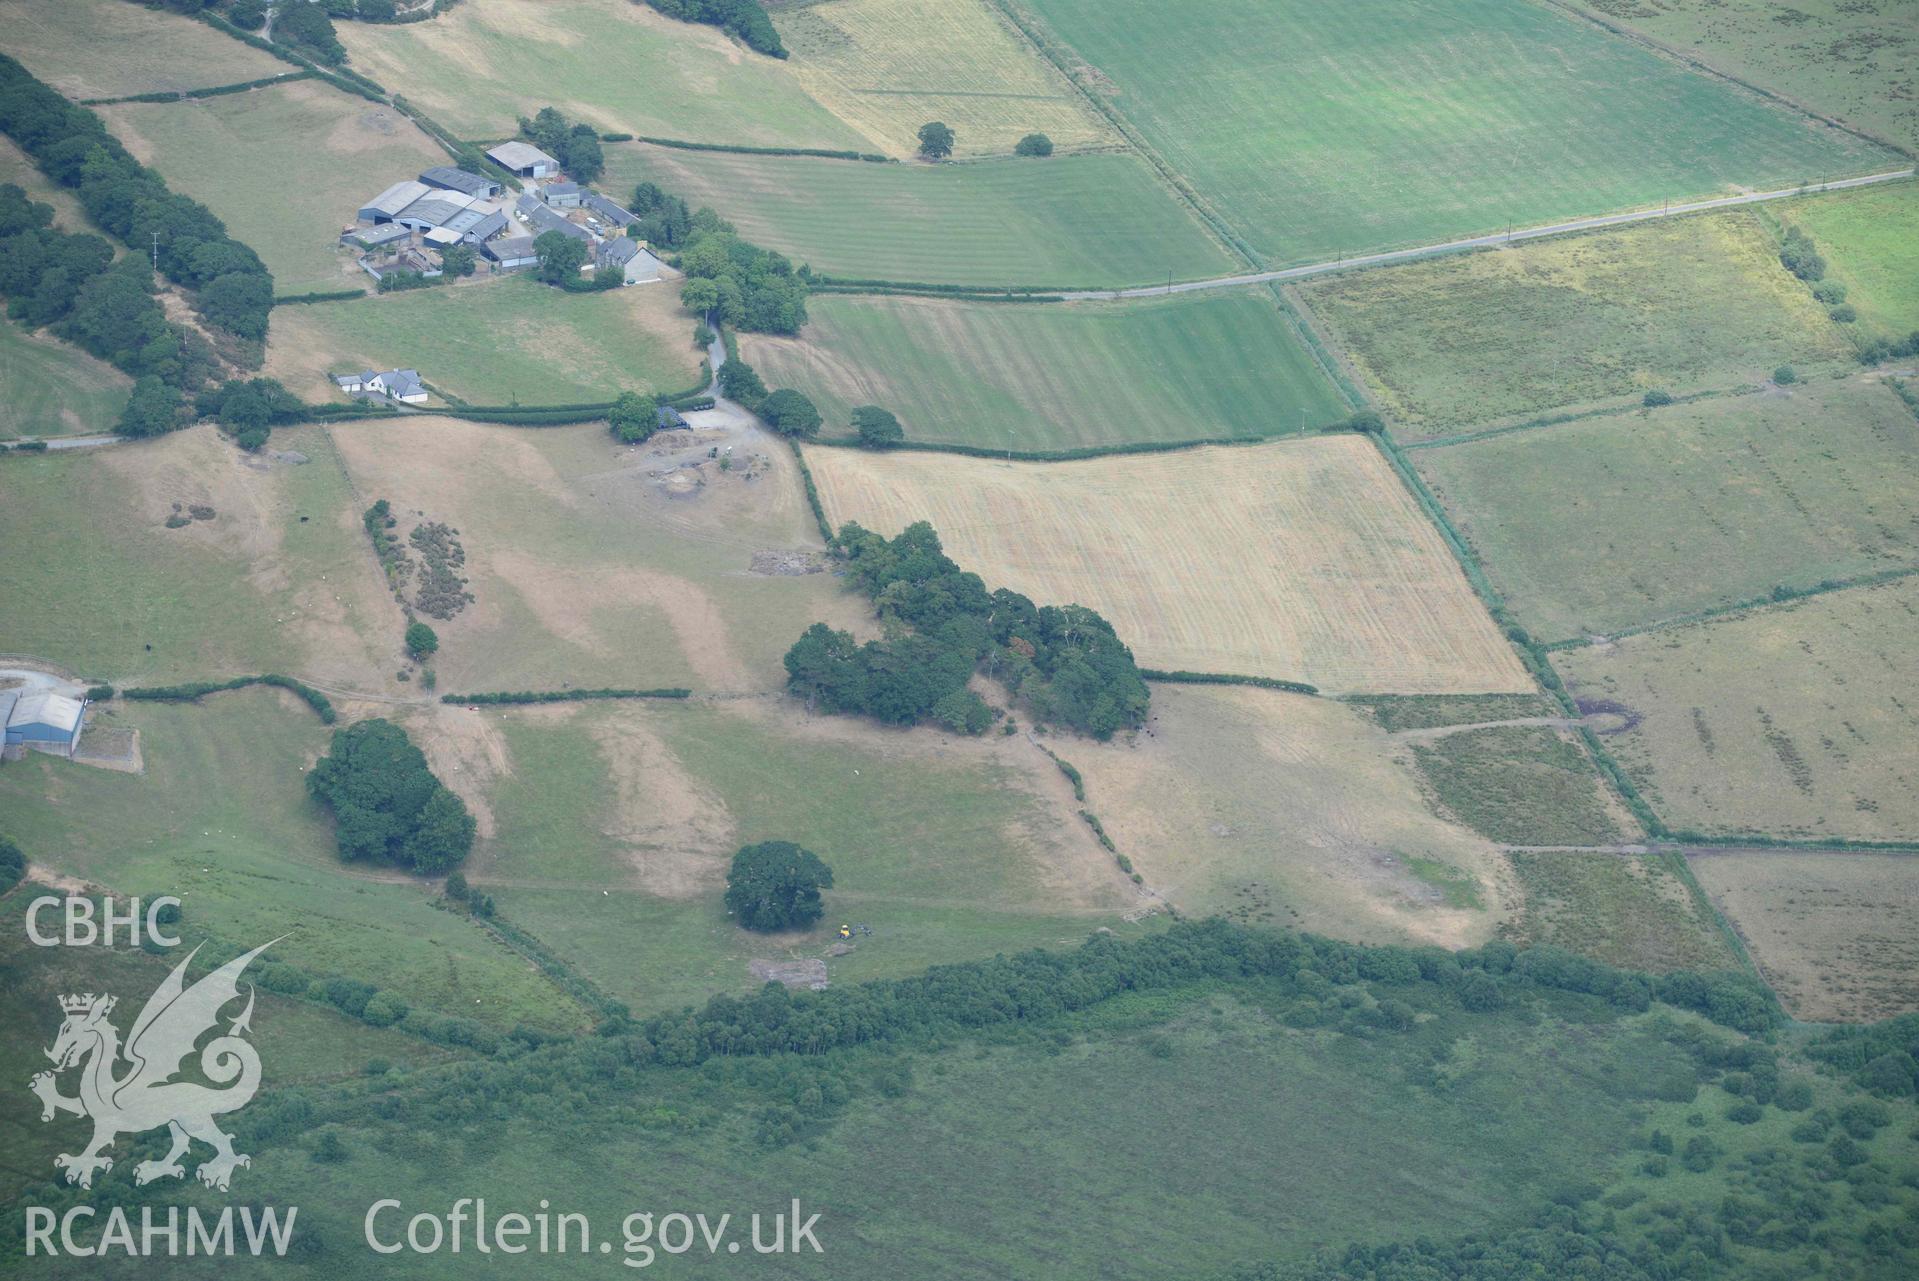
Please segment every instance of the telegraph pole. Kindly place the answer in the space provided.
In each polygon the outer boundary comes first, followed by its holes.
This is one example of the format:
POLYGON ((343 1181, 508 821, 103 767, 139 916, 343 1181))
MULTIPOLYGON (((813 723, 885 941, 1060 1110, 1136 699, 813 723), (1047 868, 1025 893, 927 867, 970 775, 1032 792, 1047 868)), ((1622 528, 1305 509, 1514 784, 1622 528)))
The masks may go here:
POLYGON ((153 234, 152 263, 153 269, 157 275, 158 269, 157 263, 158 241, 158 233, 156 230, 153 234))

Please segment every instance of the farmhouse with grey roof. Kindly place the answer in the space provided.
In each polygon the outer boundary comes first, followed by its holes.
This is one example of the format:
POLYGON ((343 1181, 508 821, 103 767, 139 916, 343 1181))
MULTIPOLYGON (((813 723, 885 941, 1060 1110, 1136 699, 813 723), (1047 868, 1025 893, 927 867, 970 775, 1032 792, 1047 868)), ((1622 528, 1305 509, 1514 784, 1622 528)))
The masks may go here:
POLYGON ((369 371, 335 376, 335 381, 342 391, 364 398, 383 398, 410 403, 424 402, 428 397, 418 370, 401 369, 385 371, 369 371))
POLYGON ((519 177, 538 179, 559 173, 562 165, 555 158, 526 142, 513 140, 487 150, 486 156, 519 177))
POLYGON ((501 184, 490 178, 451 166, 436 166, 423 171, 419 176, 420 181, 432 187, 456 191, 477 198, 490 198, 499 194, 501 190, 501 184))

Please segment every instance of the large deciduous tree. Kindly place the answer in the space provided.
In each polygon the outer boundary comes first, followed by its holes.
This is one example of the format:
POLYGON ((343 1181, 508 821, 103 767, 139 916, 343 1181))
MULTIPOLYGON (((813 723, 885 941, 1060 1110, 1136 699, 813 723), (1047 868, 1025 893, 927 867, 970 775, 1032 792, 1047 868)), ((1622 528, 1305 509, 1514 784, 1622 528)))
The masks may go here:
POLYGON ((922 125, 918 132, 919 154, 930 160, 943 160, 951 155, 955 141, 954 131, 943 122, 933 121, 922 125))
POLYGON ((820 890, 833 887, 832 871, 817 855, 790 841, 768 841, 742 847, 736 854, 727 878, 726 906, 744 927, 761 932, 807 928, 819 919, 824 910, 820 890))

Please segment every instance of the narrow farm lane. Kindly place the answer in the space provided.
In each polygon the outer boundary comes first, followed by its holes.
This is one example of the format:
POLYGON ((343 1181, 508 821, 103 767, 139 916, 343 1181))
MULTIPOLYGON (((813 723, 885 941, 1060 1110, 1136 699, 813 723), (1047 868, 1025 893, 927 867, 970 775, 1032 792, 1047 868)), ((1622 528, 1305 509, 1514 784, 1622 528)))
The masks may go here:
POLYGON ((1364 255, 1270 271, 1238 274, 1199 280, 1113 290, 1072 291, 1057 296, 1070 301, 1148 297, 1308 278, 1356 268, 1391 264, 1589 230, 1635 224, 1682 215, 1774 201, 1802 195, 1861 187, 1913 178, 1919 170, 1908 168, 1818 184, 1708 199, 1631 212, 1591 217, 1399 250, 1364 255))

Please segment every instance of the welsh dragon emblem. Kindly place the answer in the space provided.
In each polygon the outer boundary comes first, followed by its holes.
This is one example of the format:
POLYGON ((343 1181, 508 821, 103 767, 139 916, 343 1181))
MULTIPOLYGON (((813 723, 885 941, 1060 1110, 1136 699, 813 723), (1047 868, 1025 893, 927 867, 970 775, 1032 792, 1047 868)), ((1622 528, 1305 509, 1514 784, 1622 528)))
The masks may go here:
POLYGON ((55 1067, 34 1076, 29 1086, 42 1101, 44 1122, 63 1112, 91 1118, 94 1135, 81 1154, 60 1154, 54 1161, 70 1183, 89 1188, 96 1172, 110 1171, 113 1161, 104 1154, 120 1134, 136 1134, 163 1126, 170 1130, 171 1148, 162 1159, 139 1162, 134 1179, 141 1186, 163 1177, 184 1178, 181 1160, 195 1139, 213 1148, 215 1154, 197 1167, 197 1178, 210 1188, 226 1191, 234 1168, 251 1164, 248 1156, 234 1152, 232 1135, 222 1131, 214 1118, 242 1109, 254 1096, 262 1076, 259 1054, 246 1040, 254 1003, 250 986, 244 1010, 199 1050, 199 1074, 214 1085, 177 1079, 204 1034, 217 1029, 223 1007, 239 997, 238 976, 270 943, 229 961, 188 987, 183 977, 197 947, 171 971, 141 1009, 124 1044, 108 1017, 118 1002, 109 994, 61 996, 65 1019, 52 1048, 44 1051, 55 1067), (56 1075, 76 1066, 80 1071, 78 1097, 60 1095, 56 1075))

